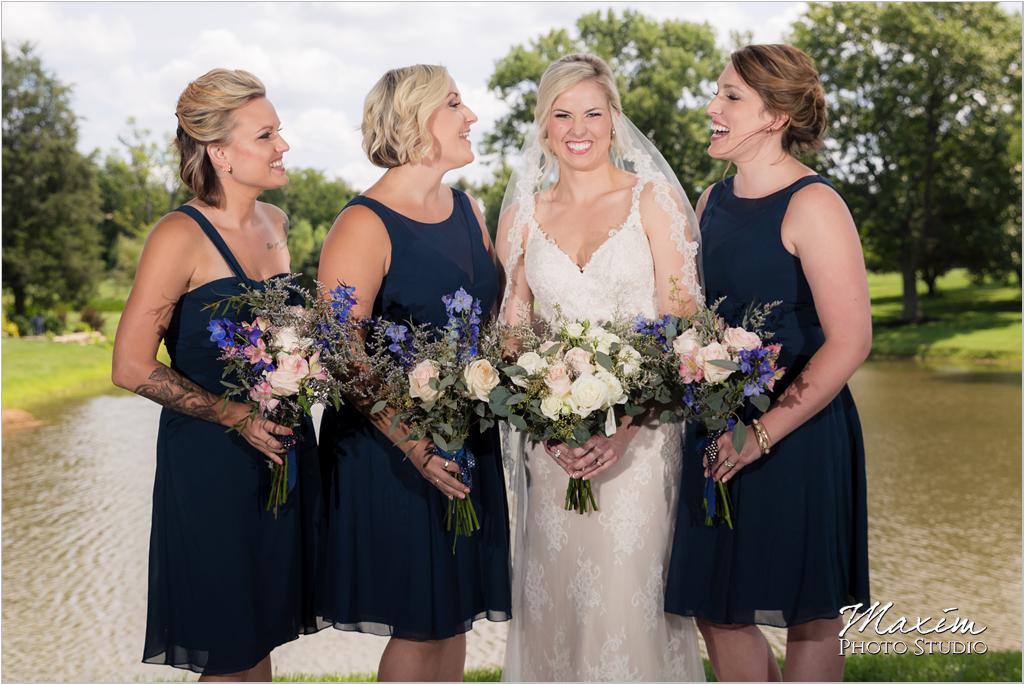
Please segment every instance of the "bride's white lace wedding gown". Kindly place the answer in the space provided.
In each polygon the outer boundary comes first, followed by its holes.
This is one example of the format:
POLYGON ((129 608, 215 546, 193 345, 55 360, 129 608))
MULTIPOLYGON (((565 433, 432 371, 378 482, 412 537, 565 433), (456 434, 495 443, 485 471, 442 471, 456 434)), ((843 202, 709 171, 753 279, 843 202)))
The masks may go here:
MULTIPOLYGON (((664 581, 668 569, 681 469, 680 426, 648 423, 639 431, 618 463, 592 480, 600 511, 583 515, 563 509, 568 476, 539 445, 518 448, 514 521, 516 541, 513 558, 513 610, 504 673, 505 680, 567 681, 626 680, 705 680, 693 620, 663 612, 664 581)), ((534 314, 552 320, 557 306, 566 318, 602 321, 618 316, 657 317, 656 252, 665 249, 675 253, 679 283, 699 299, 694 242, 686 242, 682 214, 672 210, 667 185, 650 182, 636 183, 628 216, 581 268, 540 228, 532 211, 522 237, 522 268, 534 305, 534 314)))

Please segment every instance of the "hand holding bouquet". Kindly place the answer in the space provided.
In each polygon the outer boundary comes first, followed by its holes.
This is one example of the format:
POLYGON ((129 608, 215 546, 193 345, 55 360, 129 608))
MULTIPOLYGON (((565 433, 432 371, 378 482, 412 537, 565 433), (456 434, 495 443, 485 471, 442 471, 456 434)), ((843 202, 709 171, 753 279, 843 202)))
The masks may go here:
MULTIPOLYGON (((494 329, 482 331, 480 302, 460 288, 457 292, 442 298, 447 312, 447 324, 440 330, 430 326, 378 321, 373 325, 368 345, 370 349, 369 372, 382 395, 370 410, 372 415, 390 408, 393 412, 390 425, 394 431, 401 423, 409 431, 405 441, 432 440, 437 454, 457 466, 456 478, 471 489, 476 457, 465 445, 475 420, 481 433, 495 424, 487 409, 490 393, 499 383, 498 373, 488 359, 497 355, 498 339, 494 329)), ((453 548, 459 536, 470 536, 480 527, 470 494, 463 499, 449 498, 445 529, 454 531, 453 548)))
MULTIPOLYGON (((520 351, 514 363, 502 366, 501 385, 490 393, 490 410, 536 441, 557 441, 577 448, 596 434, 615 435, 620 415, 636 416, 644 411, 640 398, 654 378, 644 366, 642 356, 630 342, 635 335, 628 325, 617 322, 599 324, 589 321, 568 321, 560 318, 553 326, 543 326, 540 332, 525 324, 510 328, 504 333, 517 341, 520 351)), ((598 509, 590 481, 571 477, 566 494, 565 509, 583 513, 598 509)))
MULTIPOLYGON (((742 451, 748 432, 741 415, 748 402, 762 412, 768 410, 769 400, 766 395, 786 370, 777 366, 780 345, 767 345, 763 342, 773 334, 765 328, 765 321, 777 302, 749 308, 739 327, 730 327, 717 311, 722 299, 710 306, 699 310, 689 319, 666 319, 646 323, 646 333, 672 352, 667 357, 673 369, 664 377, 679 395, 676 411, 679 418, 701 422, 709 433, 704 455, 712 469, 717 455, 717 439, 722 432, 729 431, 735 450, 742 451)), ((705 523, 711 526, 722 520, 731 528, 731 503, 724 483, 708 478, 705 484, 705 523)))
MULTIPOLYGON (((239 322, 230 318, 211 319, 208 329, 221 351, 220 357, 225 363, 222 383, 227 389, 225 399, 238 399, 249 404, 251 410, 249 418, 260 417, 293 428, 298 427, 303 416, 309 414, 315 402, 341 404, 340 385, 326 370, 321 359, 324 350, 339 346, 350 335, 348 313, 354 300, 352 288, 338 288, 329 301, 319 298, 294 283, 294 276, 269 280, 264 289, 247 289, 245 293, 215 303, 215 310, 223 306, 228 310, 252 312, 251 320, 239 322)), ((282 439, 287 450, 281 464, 268 462, 272 472, 271 487, 266 506, 276 514, 297 480, 296 437, 288 436, 282 439)))

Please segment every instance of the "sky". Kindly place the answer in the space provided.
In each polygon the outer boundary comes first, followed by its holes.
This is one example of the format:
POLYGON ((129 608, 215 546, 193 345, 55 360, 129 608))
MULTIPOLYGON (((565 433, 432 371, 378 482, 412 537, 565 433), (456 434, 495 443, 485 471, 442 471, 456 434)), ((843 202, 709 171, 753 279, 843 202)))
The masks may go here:
MULTIPOLYGON (((382 173, 364 158, 358 130, 364 96, 386 69, 413 63, 438 63, 447 66, 479 120, 472 128, 471 139, 476 146, 508 107, 485 86, 496 62, 513 48, 556 28, 570 29, 578 16, 593 11, 635 9, 656 18, 710 23, 724 49, 732 31, 751 31, 756 42, 779 42, 807 5, 801 2, 363 2, 332 3, 278 2, 63 2, 3 2, 0 33, 8 48, 29 40, 47 67, 63 82, 73 85, 72 107, 80 118, 80 147, 83 152, 114 150, 130 116, 162 142, 173 134, 175 101, 187 82, 214 67, 245 68, 262 79, 282 121, 282 133, 292 147, 284 161, 291 166, 316 168, 363 189, 382 173)), ((487 163, 479 161, 448 176, 449 181, 461 175, 477 182, 491 177, 487 163)))

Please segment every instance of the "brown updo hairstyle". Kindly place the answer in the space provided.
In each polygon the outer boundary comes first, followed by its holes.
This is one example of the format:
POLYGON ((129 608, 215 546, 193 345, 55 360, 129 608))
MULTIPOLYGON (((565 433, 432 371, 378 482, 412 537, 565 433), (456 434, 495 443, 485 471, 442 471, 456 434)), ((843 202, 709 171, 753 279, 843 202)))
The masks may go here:
POLYGON ((793 155, 820 148, 827 126, 827 114, 825 96, 818 73, 811 58, 798 48, 782 44, 748 45, 732 53, 731 62, 741 79, 760 96, 769 114, 789 116, 782 129, 782 149, 793 155))
POLYGON ((228 142, 235 123, 231 115, 233 111, 253 100, 265 96, 265 87, 257 77, 247 71, 216 68, 189 83, 179 97, 176 109, 177 125, 175 144, 180 155, 179 173, 182 180, 200 200, 210 206, 219 207, 223 199, 223 191, 207 151, 207 145, 228 142))

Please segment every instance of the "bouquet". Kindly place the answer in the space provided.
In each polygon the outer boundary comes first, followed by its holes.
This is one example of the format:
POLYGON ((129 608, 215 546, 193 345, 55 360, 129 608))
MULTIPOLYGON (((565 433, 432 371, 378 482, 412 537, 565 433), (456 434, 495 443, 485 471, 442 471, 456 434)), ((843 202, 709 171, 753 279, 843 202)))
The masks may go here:
MULTIPOLYGON (((493 426, 494 421, 487 408, 491 392, 499 385, 499 375, 489 359, 496 356, 499 345, 496 328, 481 329, 481 302, 461 288, 456 292, 442 297, 448 321, 442 330, 430 325, 403 324, 381 320, 373 322, 368 341, 370 374, 381 395, 369 412, 374 415, 390 407, 392 430, 402 422, 409 430, 406 442, 428 438, 434 443, 435 453, 459 466, 456 478, 471 488, 477 459, 465 443, 475 422, 481 432, 493 426)), ((463 499, 450 499, 445 518, 446 531, 454 530, 453 551, 458 537, 471 535, 481 527, 470 496, 463 499)))
MULTIPOLYGON (((661 379, 645 367, 643 356, 630 342, 636 335, 629 325, 619 322, 599 324, 587 320, 571 321, 559 318, 553 326, 542 324, 539 332, 526 323, 511 327, 505 335, 518 341, 519 354, 514 363, 501 366, 501 384, 490 393, 490 408, 493 414, 504 419, 535 441, 559 441, 576 448, 600 432, 610 437, 616 432, 619 417, 624 414, 634 416, 644 412, 650 388, 660 383, 661 379)), ((598 508, 590 481, 570 477, 565 499, 565 508, 582 514, 598 508)))
MULTIPOLYGON (((674 411, 678 419, 698 421, 706 427, 708 434, 704 455, 712 467, 717 459, 717 439, 725 430, 730 432, 733 445, 737 452, 741 451, 747 438, 747 428, 741 416, 749 403, 762 412, 768 410, 769 400, 766 395, 786 370, 777 366, 781 345, 764 343, 774 335, 765 328, 765 321, 778 302, 748 308, 738 327, 731 327, 718 312, 721 299, 709 307, 700 309, 687 320, 670 316, 654 321, 638 320, 635 327, 664 351, 663 361, 657 364, 664 380, 678 396, 674 411)), ((724 483, 706 479, 704 499, 705 523, 710 526, 723 521, 732 529, 731 505, 729 493, 724 483)))
MULTIPOLYGON (((220 359, 225 362, 222 383, 227 389, 224 399, 237 399, 249 404, 251 412, 247 420, 260 417, 297 429, 303 416, 309 414, 314 403, 340 405, 342 385, 326 370, 323 361, 324 350, 347 349, 351 325, 349 313, 354 303, 354 289, 341 286, 324 297, 317 297, 294 282, 296 275, 269 280, 263 289, 246 288, 245 292, 210 305, 216 310, 222 306, 238 315, 247 310, 253 316, 250 320, 238 321, 228 317, 211 319, 208 329, 220 349, 220 359)), ((273 474, 266 508, 277 514, 297 480, 296 436, 279 438, 287 449, 281 465, 267 460, 273 474)))

